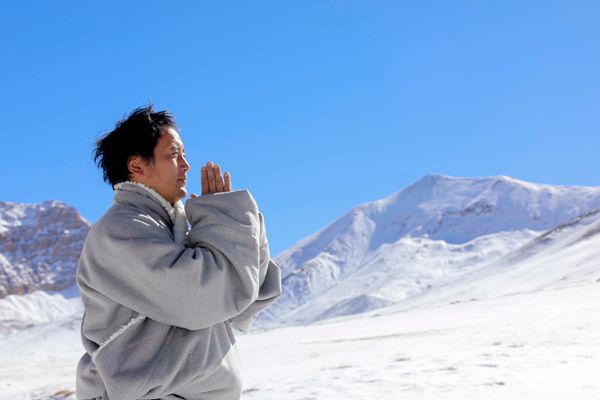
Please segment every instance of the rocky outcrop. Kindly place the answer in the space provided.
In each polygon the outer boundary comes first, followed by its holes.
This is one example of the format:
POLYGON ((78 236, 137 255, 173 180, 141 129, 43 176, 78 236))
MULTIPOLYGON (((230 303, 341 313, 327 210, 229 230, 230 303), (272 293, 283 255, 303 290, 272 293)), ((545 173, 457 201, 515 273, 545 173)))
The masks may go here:
POLYGON ((74 286, 77 262, 86 236, 91 226, 75 209, 59 201, 46 201, 38 204, 23 204, 7 202, 0 202, 0 298, 13 294, 25 294, 36 290, 59 291, 74 286))

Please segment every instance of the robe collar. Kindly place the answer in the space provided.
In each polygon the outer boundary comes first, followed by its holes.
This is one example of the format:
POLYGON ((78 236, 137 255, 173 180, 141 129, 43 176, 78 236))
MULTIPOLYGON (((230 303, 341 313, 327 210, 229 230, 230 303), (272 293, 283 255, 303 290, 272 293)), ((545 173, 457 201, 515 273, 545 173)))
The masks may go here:
POLYGON ((188 225, 183 202, 179 200, 173 205, 155 190, 147 185, 138 182, 128 181, 114 184, 115 196, 113 199, 113 204, 117 203, 117 196, 119 191, 131 191, 143 194, 153 199, 160 204, 168 216, 173 227, 174 241, 179 244, 185 244, 187 240, 188 225))

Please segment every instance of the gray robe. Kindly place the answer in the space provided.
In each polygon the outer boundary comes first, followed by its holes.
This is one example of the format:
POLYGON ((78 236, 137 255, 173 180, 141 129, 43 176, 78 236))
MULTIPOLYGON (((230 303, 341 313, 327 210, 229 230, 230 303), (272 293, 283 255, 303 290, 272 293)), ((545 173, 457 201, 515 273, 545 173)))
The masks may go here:
POLYGON ((85 308, 81 329, 81 338, 86 352, 79 360, 76 379, 76 395, 78 399, 107 398, 111 400, 164 399, 240 399, 242 387, 240 367, 233 327, 246 332, 258 313, 273 303, 281 295, 281 271, 270 257, 263 218, 249 190, 216 193, 186 200, 185 207, 179 201, 174 207, 155 191, 143 185, 128 182, 116 185, 113 206, 93 225, 86 239, 77 268, 77 281, 85 308), (187 235, 187 218, 192 227, 187 235))

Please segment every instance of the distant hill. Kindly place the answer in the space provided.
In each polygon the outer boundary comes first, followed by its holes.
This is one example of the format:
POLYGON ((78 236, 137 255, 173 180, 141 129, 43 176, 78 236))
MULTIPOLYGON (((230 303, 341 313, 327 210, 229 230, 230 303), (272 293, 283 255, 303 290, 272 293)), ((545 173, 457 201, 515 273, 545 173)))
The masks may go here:
POLYGON ((61 202, 52 200, 34 204, 23 204, 7 202, 0 202, 0 298, 13 294, 26 294, 37 290, 54 291, 63 291, 75 286, 75 275, 77 262, 86 236, 91 226, 75 209, 61 202))

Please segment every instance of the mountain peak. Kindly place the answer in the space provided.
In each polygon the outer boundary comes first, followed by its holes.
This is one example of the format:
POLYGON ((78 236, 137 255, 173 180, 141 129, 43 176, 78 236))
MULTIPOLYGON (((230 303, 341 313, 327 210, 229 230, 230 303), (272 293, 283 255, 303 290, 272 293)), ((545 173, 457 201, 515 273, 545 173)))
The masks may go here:
POLYGON ((414 183, 415 184, 427 184, 425 185, 435 184, 444 181, 459 179, 461 179, 462 178, 453 177, 451 176, 438 173, 428 173, 414 183))
POLYGON ((59 200, 47 200, 39 203, 24 203, 0 202, 0 298, 10 294, 21 294, 40 289, 45 290, 62 290, 73 286, 75 282, 75 269, 83 243, 91 224, 78 214, 76 209, 59 200))
POLYGON ((39 204, 44 207, 70 207, 70 206, 63 202, 59 200, 55 200, 49 199, 51 200, 47 200, 43 201, 40 203, 39 204))
POLYGON ((413 185, 433 185, 443 183, 453 183, 453 184, 461 182, 469 183, 478 182, 508 182, 521 184, 534 185, 511 177, 506 175, 502 175, 478 177, 459 177, 436 173, 430 173, 425 175, 414 183, 413 185))

